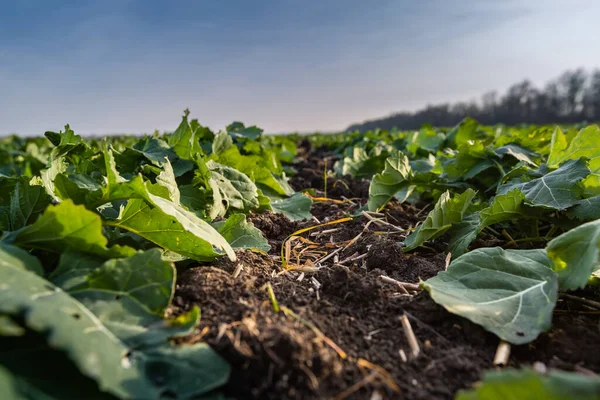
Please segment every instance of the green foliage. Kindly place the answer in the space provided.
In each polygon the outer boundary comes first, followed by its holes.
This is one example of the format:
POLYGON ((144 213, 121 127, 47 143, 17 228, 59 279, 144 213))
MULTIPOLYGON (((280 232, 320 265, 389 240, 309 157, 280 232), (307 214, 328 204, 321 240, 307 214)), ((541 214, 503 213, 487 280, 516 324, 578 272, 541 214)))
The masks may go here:
POLYGON ((284 214, 288 218, 293 221, 308 220, 312 217, 310 211, 312 204, 312 200, 301 193, 297 193, 290 197, 282 199, 271 200, 270 205, 271 209, 275 212, 284 214))
POLYGON ((396 193, 409 185, 410 180, 412 173, 408 158, 402 153, 399 152, 385 160, 385 168, 382 173, 374 176, 369 187, 369 192, 368 209, 371 211, 377 211, 389 201, 393 198, 396 193))
MULTIPOLYGON (((436 247, 446 245, 453 258, 448 270, 422 284, 437 302, 513 343, 527 343, 549 328, 558 290, 582 288, 599 266, 600 151, 598 127, 483 126, 468 117, 452 129, 425 126, 413 132, 373 130, 369 132, 285 137, 264 135, 260 128, 235 122, 216 134, 190 117, 187 109, 174 133, 139 137, 129 136, 83 139, 67 125, 62 132, 47 132, 44 138, 0 138, 0 350, 10 346, 15 357, 0 357, 0 397, 48 399, 159 398, 162 394, 181 399, 215 394, 228 377, 229 366, 205 345, 173 346, 170 338, 191 333, 199 320, 198 308, 176 318, 164 318, 173 294, 177 268, 185 268, 191 261, 210 262, 224 255, 235 261, 235 249, 270 250, 268 242, 246 216, 270 210, 296 221, 311 219, 312 198, 292 190, 287 176, 298 172, 294 163, 300 141, 308 140, 313 147, 326 146, 339 160, 326 172, 370 181, 368 202, 355 208, 384 212, 389 202, 406 202, 422 208, 433 201, 436 205, 404 241, 404 250, 411 251, 435 239, 436 247), (472 243, 483 246, 490 240, 507 248, 484 248, 468 252, 472 243)), ((561 398, 558 375, 536 376, 524 374, 486 380, 480 391, 461 394, 467 398, 493 398, 497 393, 539 393, 539 397, 561 398)), ((584 399, 587 393, 570 376, 561 382, 584 399)))
POLYGON ((10 345, 12 358, 0 356, 0 397, 52 399, 82 398, 99 399, 123 398, 156 399, 165 397, 188 400, 209 392, 219 398, 218 388, 228 380, 229 366, 206 345, 172 346, 171 338, 192 333, 200 316, 198 308, 174 318, 164 318, 172 299, 177 274, 172 261, 190 259, 209 262, 223 255, 235 260, 234 249, 270 250, 269 243, 247 219, 245 213, 269 210, 283 213, 295 219, 310 219, 311 199, 291 190, 282 163, 292 163, 297 150, 294 141, 264 137, 260 129, 235 123, 217 135, 188 117, 187 109, 178 128, 172 134, 141 137, 109 137, 101 140, 80 138, 68 125, 63 132, 46 132, 47 140, 14 138, 0 141, 0 156, 5 164, 0 170, 0 282, 0 350, 10 345), (5 153, 22 153, 23 157, 4 157, 5 153))
POLYGON ((499 187, 498 192, 502 194, 517 188, 524 193, 527 200, 534 206, 541 206, 561 210, 567 209, 577 203, 583 194, 580 182, 589 175, 590 171, 587 167, 586 163, 583 159, 567 161, 556 170, 548 173, 540 177, 527 182, 513 183, 508 183, 499 187))
POLYGON ((474 250, 454 260, 446 271, 440 272, 437 276, 422 283, 423 287, 429 292, 433 300, 442 305, 449 311, 471 320, 502 339, 515 344, 527 343, 533 340, 542 332, 550 328, 552 312, 557 298, 558 283, 557 278, 550 268, 550 263, 543 250, 504 250, 500 248, 487 248, 474 250))
POLYGON ((544 375, 529 369, 517 370, 510 369, 502 371, 491 371, 486 373, 482 384, 474 389, 461 391, 456 395, 455 400, 503 400, 507 399, 524 400, 536 400, 540 399, 551 400, 595 400, 600 396, 600 379, 595 376, 590 376, 556 370, 552 370, 544 375))
POLYGON ((233 214, 225 221, 216 222, 213 225, 218 231, 230 244, 235 249, 255 249, 267 252, 270 250, 270 246, 267 241, 262 235, 261 231, 259 230, 250 223, 246 221, 246 216, 243 214, 233 214))
POLYGON ((407 237, 404 244, 406 250, 411 250, 419 246, 425 242, 440 236, 450 229, 454 225, 461 223, 465 212, 471 203, 476 194, 474 190, 470 189, 461 194, 451 198, 450 193, 447 191, 441 195, 432 211, 427 216, 424 222, 418 226, 416 230, 407 237))
POLYGON ((583 288, 586 284, 591 274, 596 270, 600 268, 600 219, 577 227, 563 234, 549 242, 547 248, 548 256, 552 261, 553 265, 553 269, 558 275, 561 288, 568 289, 574 289, 583 288))

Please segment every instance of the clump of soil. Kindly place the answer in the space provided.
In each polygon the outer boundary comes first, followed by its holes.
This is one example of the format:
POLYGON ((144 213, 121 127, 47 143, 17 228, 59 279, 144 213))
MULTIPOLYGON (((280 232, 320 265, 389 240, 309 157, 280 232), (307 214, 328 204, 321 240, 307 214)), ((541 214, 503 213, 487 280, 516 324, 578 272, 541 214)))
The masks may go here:
MULTIPOLYGON (((385 275, 401 282, 416 283, 434 276, 445 267, 445 242, 432 243, 429 248, 405 254, 398 245, 406 233, 390 226, 373 224, 366 230, 367 218, 363 217, 313 230, 302 235, 328 254, 337 249, 337 253, 317 265, 323 266, 315 272, 301 269, 284 270, 279 254, 284 240, 292 233, 304 227, 316 225, 315 221, 291 222, 279 214, 266 213, 249 218, 265 235, 272 247, 269 255, 239 250, 235 264, 223 257, 211 265, 194 267, 181 272, 178 278, 172 312, 180 313, 198 304, 203 312, 201 322, 195 334, 178 340, 189 343, 205 341, 232 365, 232 376, 226 388, 227 395, 239 399, 368 399, 376 392, 384 399, 451 399, 458 390, 469 387, 481 378, 483 371, 491 369, 498 339, 475 324, 449 313, 432 301, 426 292, 406 295, 395 285, 385 283, 378 277, 385 275), (403 360, 401 353, 409 355, 410 351, 399 317, 404 314, 408 316, 422 350, 418 358, 403 360), (267 284, 271 285, 280 311, 275 311, 267 291, 267 284)), ((513 347, 509 365, 517 367, 539 361, 552 368, 600 372, 599 315, 577 301, 560 300, 555 311, 552 330, 528 345, 513 347)), ((350 202, 314 202, 312 213, 320 222, 333 221, 354 213, 366 200, 368 193, 351 185, 343 198, 360 197, 350 202)), ((391 201, 384 210, 384 221, 404 230, 425 218, 427 210, 391 201)), ((319 164, 312 159, 299 167, 299 173, 293 184, 309 187, 320 182, 309 166, 319 164)), ((310 243, 299 243, 293 251, 306 261, 310 243)), ((577 296, 600 299, 600 292, 588 289, 577 296)), ((339 186, 329 188, 334 194, 339 186)), ((354 186, 363 184, 347 180, 354 186)))

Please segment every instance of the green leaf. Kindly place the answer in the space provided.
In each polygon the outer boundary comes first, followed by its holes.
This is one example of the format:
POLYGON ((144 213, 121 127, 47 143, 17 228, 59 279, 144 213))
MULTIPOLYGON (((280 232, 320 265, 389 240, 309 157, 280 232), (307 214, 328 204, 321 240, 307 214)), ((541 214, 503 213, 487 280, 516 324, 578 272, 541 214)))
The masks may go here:
POLYGON ((257 140, 262 134, 263 130, 255 126, 246 127, 243 123, 236 121, 227 126, 227 133, 236 139, 242 139, 257 140))
POLYGON ((481 228, 504 221, 522 217, 522 204, 526 197, 519 189, 515 189, 503 194, 497 195, 490 205, 490 206, 480 211, 481 228))
POLYGON ((552 262, 552 268, 558 274, 559 284, 561 289, 571 290, 581 288, 585 286, 591 274, 600 267, 600 220, 596 220, 582 225, 564 233, 550 241, 546 248, 549 257, 552 262))
POLYGON ((531 159, 535 157, 539 157, 539 154, 533 152, 523 147, 513 143, 511 143, 498 148, 494 150, 495 154, 502 158, 506 155, 509 155, 515 158, 516 160, 524 162, 534 167, 538 165, 531 159))
POLYGON ((104 258, 90 254, 82 253, 72 250, 67 250, 61 254, 57 268, 49 274, 48 278, 52 283, 66 291, 70 290, 71 288, 86 284, 86 278, 92 271, 99 267, 105 262, 104 258))
POLYGON ((313 202, 309 197, 297 191, 293 196, 286 198, 274 200, 271 200, 270 205, 274 213, 281 213, 291 220, 294 221, 308 220, 312 218, 312 214, 310 212, 313 202))
MULTIPOLYGON (((47 333, 49 345, 57 349, 66 352, 83 374, 97 381, 101 389, 122 398, 161 399, 165 390, 172 391, 176 398, 186 398, 209 391, 223 384, 228 377, 228 366, 204 344, 183 348, 181 352, 164 346, 141 350, 130 347, 106 327, 99 318, 80 302, 42 278, 18 267, 0 265, 0 280, 6 288, 0 291, 0 314, 23 315, 27 327, 36 331, 47 333), (193 388, 191 376, 198 378, 193 388)), ((98 304, 105 306, 118 303, 105 297, 98 304)), ((110 293, 95 291, 97 295, 110 293)))
POLYGON ((191 124, 188 120, 189 111, 185 111, 182 121, 176 130, 169 137, 169 144, 180 158, 186 160, 194 160, 203 154, 202 150, 199 143, 197 131, 205 129, 197 124, 191 124))
POLYGON ((0 242, 0 266, 6 267, 10 266, 14 268, 20 268, 34 273, 41 276, 44 272, 43 268, 38 259, 24 250, 6 243, 0 242))
POLYGON ((156 183, 168 189, 170 200, 174 203, 178 205, 180 204, 180 194, 178 186, 175 177, 173 169, 170 162, 166 158, 163 166, 163 170, 156 178, 156 183))
POLYGON ((389 155, 388 146, 378 145, 368 152, 362 146, 356 146, 351 149, 351 153, 346 155, 340 163, 335 165, 334 168, 339 175, 349 175, 356 178, 370 178, 384 168, 385 162, 389 155))
POLYGON ((412 250, 427 241, 433 239, 442 235, 455 224, 459 223, 463 220, 463 216, 475 196, 476 192, 472 189, 468 189, 462 194, 451 198, 448 190, 440 196, 434 208, 428 215, 423 223, 412 233, 405 239, 404 244, 406 250, 412 250))
POLYGON ((2 265, 0 269, 1 281, 11 289, 0 291, 0 312, 10 314, 25 313, 25 321, 28 327, 37 331, 48 332, 48 340, 53 346, 68 353, 83 374, 91 377, 98 381, 101 388, 121 397, 159 398, 158 390, 149 381, 145 381, 138 368, 132 368, 124 357, 128 351, 127 347, 102 325, 100 321, 81 304, 60 289, 55 287, 36 275, 24 270, 2 265), (138 381, 138 385, 127 385, 126 382, 138 381))
POLYGON ((4 238, 4 241, 20 247, 40 249, 59 253, 70 250, 94 254, 105 258, 122 257, 134 254, 134 249, 120 246, 107 247, 108 240, 102 235, 102 222, 100 216, 80 205, 76 205, 70 200, 66 200, 59 204, 47 207, 43 214, 33 224, 11 233, 4 238))
POLYGON ((220 234, 206 222, 200 219, 194 214, 177 207, 172 203, 165 199, 152 195, 154 200, 162 207, 154 207, 140 199, 133 199, 128 202, 119 219, 115 221, 105 221, 107 225, 120 227, 138 235, 170 251, 201 261, 211 261, 225 252, 231 259, 235 260, 235 254, 232 248, 220 234), (163 207, 170 213, 168 214, 163 211, 163 207))
POLYGON ((424 127, 419 131, 414 133, 408 137, 408 144, 406 147, 411 153, 416 154, 419 149, 434 153, 443 145, 445 138, 444 134, 436 132, 433 128, 429 127, 424 127))
POLYGON ((510 369, 501 371, 486 371, 482 384, 473 389, 460 391, 456 396, 456 400, 569 400, 597 400, 600 396, 600 381, 599 377, 555 370, 551 370, 548 374, 544 375, 535 372, 529 369, 519 370, 510 369))
POLYGON ((57 133, 56 132, 46 131, 44 134, 50 141, 54 146, 76 145, 82 142, 81 136, 75 134, 68 124, 64 126, 65 130, 64 132, 61 131, 57 133))
POLYGON ((222 131, 216 134, 212 144, 212 153, 217 155, 223 152, 228 148, 233 145, 233 141, 231 137, 226 132, 222 131))
POLYGON ((145 352, 159 346, 168 345, 169 339, 191 334, 199 321, 200 312, 198 307, 193 307, 191 311, 175 318, 165 319, 153 313, 131 295, 125 292, 117 293, 99 288, 91 288, 82 290, 74 290, 68 293, 83 305, 91 312, 98 317, 103 325, 127 346, 145 352))
POLYGON ((448 133, 446 137, 446 141, 450 146, 455 147, 466 143, 472 140, 479 139, 477 132, 478 125, 477 121, 469 117, 466 117, 450 131, 448 133))
MULTIPOLYGON (((233 168, 219 164, 211 160, 206 164, 211 173, 211 178, 215 181, 221 196, 221 200, 227 201, 227 207, 242 211, 258 208, 259 204, 257 189, 256 185, 243 173, 233 168)), ((214 194, 214 186, 213 188, 213 196, 214 194)))
POLYGON ((92 288, 111 292, 118 296, 128 294, 146 307, 153 313, 162 316, 170 303, 175 283, 175 271, 171 263, 163 260, 159 249, 151 249, 145 252, 140 252, 128 258, 110 260, 89 272, 86 277, 85 283, 76 287, 72 287, 69 291, 81 290, 92 288))
POLYGON ((571 160, 577 160, 583 157, 590 159, 600 157, 600 145, 597 143, 600 136, 600 128, 596 125, 591 125, 580 130, 576 136, 574 137, 566 148, 564 147, 567 140, 563 133, 557 128, 553 136, 551 148, 551 152, 547 161, 547 165, 552 168, 560 165, 566 161, 571 160))
POLYGON ((582 221, 589 221, 593 220, 600 219, 600 195, 598 195, 590 198, 582 199, 576 203, 574 207, 567 212, 567 213, 571 218, 575 218, 582 221))
POLYGON ((225 238, 234 249, 256 249, 267 252, 270 250, 270 246, 267 241, 262 235, 261 231, 252 224, 246 221, 246 216, 243 214, 233 214, 225 221, 217 222, 213 224, 214 228, 218 230, 221 235, 225 238))
POLYGON ((557 125, 552 135, 552 138, 550 146, 550 153, 546 163, 549 167, 554 168, 559 166, 561 157, 567 148, 568 144, 567 137, 557 125))
POLYGON ((32 185, 22 181, 17 183, 11 196, 10 205, 5 207, 6 211, 6 221, 2 222, 0 219, 0 229, 14 231, 34 222, 35 220, 51 202, 51 198, 46 193, 43 186, 32 185))
POLYGON ((452 228, 447 232, 450 238, 448 250, 452 255, 453 260, 466 252, 470 244, 474 241, 481 230, 480 221, 480 212, 476 212, 465 216, 461 222, 452 226, 452 228))
POLYGON ((596 157, 588 162, 588 166, 590 169, 590 175, 583 181, 583 185, 585 188, 586 195, 600 195, 600 157, 596 157))
POLYGON ((371 211, 377 211, 393 198, 395 194, 404 188, 407 187, 412 174, 408 158, 403 153, 399 152, 386 159, 385 164, 385 168, 383 172, 374 176, 370 184, 369 189, 368 209, 371 211))
POLYGON ((57 175, 63 173, 67 170, 68 165, 64 158, 65 157, 57 157, 52 159, 49 167, 45 169, 40 172, 42 182, 46 190, 47 194, 57 201, 60 201, 61 199, 55 192, 55 188, 54 181, 57 175))
POLYGON ((429 292, 433 300, 451 312, 473 321, 502 339, 514 344, 524 344, 532 341, 542 332, 550 329, 552 313, 557 299, 558 282, 556 274, 550 269, 550 262, 544 250, 505 250, 498 247, 492 248, 476 249, 454 260, 446 271, 440 272, 437 276, 422 283, 423 287, 429 292))
POLYGON ((134 152, 138 153, 144 157, 154 165, 162 168, 166 159, 168 159, 172 166, 176 177, 180 176, 189 171, 194 167, 194 163, 190 161, 179 158, 175 152, 170 147, 167 143, 159 139, 146 137, 130 148, 127 147, 122 157, 133 158, 129 155, 134 152))
POLYGON ((516 188, 525 194, 526 199, 533 205, 546 207, 561 210, 568 208, 577 203, 580 198, 583 191, 580 183, 590 172, 584 160, 570 160, 561 165, 558 169, 528 182, 512 184, 510 182, 498 188, 498 194, 504 194, 516 188))

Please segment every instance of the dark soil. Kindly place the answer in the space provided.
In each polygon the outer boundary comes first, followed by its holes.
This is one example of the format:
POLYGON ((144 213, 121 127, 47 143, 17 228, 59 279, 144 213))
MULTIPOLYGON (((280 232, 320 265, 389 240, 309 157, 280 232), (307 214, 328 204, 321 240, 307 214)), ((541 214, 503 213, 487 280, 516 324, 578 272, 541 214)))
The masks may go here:
MULTIPOLYGON (((304 227, 317 225, 316 221, 292 222, 277 214, 261 214, 249 218, 268 238, 273 250, 268 255, 245 251, 237 252, 238 259, 235 263, 223 258, 210 266, 199 266, 182 271, 178 279, 173 312, 178 313, 198 304, 202 309, 202 321, 195 334, 182 340, 186 342, 206 341, 233 366, 232 376, 226 389, 229 396, 239 399, 369 399, 377 392, 384 399, 451 399, 459 389, 467 388, 480 379, 483 371, 491 369, 498 339, 478 326, 447 312, 433 302, 425 292, 406 294, 395 285, 382 282, 378 276, 386 275, 399 281, 414 283, 434 276, 445 267, 444 243, 434 244, 426 250, 405 254, 397 244, 402 236, 391 227, 373 223, 365 230, 368 220, 363 216, 350 221, 315 229, 301 235, 317 245, 296 241, 290 246, 305 266, 310 266, 318 258, 344 246, 361 233, 359 238, 325 262, 318 272, 284 271, 280 255, 283 241, 292 233, 304 227), (408 316, 422 349, 420 356, 413 360, 399 317, 404 314, 408 316), (284 311, 275 312, 267 291, 268 282, 272 287, 278 304, 284 311), (244 267, 235 279, 233 273, 239 263, 244 267), (404 362, 401 351, 409 358, 404 362)), ((552 330, 528 345, 513 347, 509 365, 517 367, 542 362, 548 367, 571 370, 600 372, 599 314, 579 302, 560 300, 555 311, 552 330)), ((348 189, 336 179, 328 179, 327 196, 339 200, 352 199, 345 203, 315 202, 312 212, 320 222, 333 221, 353 213, 365 202, 368 195, 368 182, 344 179, 348 189)), ((297 166, 299 173, 291 182, 296 189, 323 188, 322 165, 329 155, 319 149, 297 166)), ((419 208, 391 202, 385 209, 385 221, 403 229, 413 226, 427 214, 419 208)), ((588 290, 574 295, 595 299, 600 299, 600 291, 588 290)))

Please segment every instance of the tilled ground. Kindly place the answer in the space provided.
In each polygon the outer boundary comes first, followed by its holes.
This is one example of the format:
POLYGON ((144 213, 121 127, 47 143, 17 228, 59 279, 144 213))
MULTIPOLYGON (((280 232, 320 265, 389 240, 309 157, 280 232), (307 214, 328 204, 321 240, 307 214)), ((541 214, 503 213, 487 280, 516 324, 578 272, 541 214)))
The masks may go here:
MULTIPOLYGON (((428 210, 391 202, 380 219, 388 223, 374 222, 364 216, 314 229, 298 235, 304 239, 288 239, 296 230, 342 219, 354 213, 368 198, 368 181, 330 179, 327 185, 328 198, 338 200, 315 202, 312 221, 292 222, 277 214, 254 215, 249 219, 265 234, 272 248, 268 255, 240 250, 235 264, 224 258, 212 265, 200 266, 180 271, 174 303, 174 314, 198 304, 202 311, 202 320, 196 334, 182 340, 186 342, 206 341, 234 367, 226 394, 237 399, 450 399, 460 388, 468 388, 480 378, 483 371, 490 368, 499 339, 466 320, 452 315, 433 302, 425 292, 402 289, 379 279, 383 275, 402 282, 415 283, 430 278, 445 268, 445 243, 431 243, 426 250, 404 254, 397 244, 404 233, 396 228, 406 229, 424 218, 428 210), (401 315, 407 315, 421 347, 421 354, 413 360, 400 320, 401 315), (280 310, 276 312, 268 294, 270 284, 280 310), (322 267, 315 271, 316 261, 336 251, 335 255, 319 263, 322 267), (283 246, 288 269, 283 268, 281 256, 283 246)), ((583 372, 600 372, 599 313, 579 303, 560 299, 555 311, 552 330, 528 345, 513 347, 509 365, 517 367, 539 361, 550 367, 583 372)), ((323 164, 326 154, 312 152, 313 157, 297 164, 299 174, 292 182, 296 189, 323 189, 323 164)), ((589 289, 577 295, 598 299, 600 292, 589 289)))

